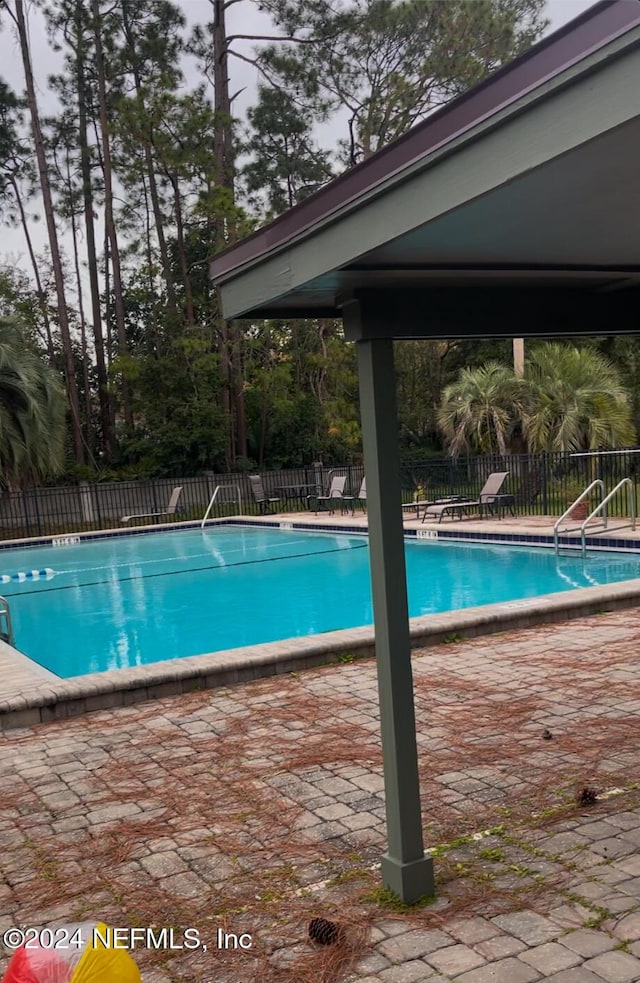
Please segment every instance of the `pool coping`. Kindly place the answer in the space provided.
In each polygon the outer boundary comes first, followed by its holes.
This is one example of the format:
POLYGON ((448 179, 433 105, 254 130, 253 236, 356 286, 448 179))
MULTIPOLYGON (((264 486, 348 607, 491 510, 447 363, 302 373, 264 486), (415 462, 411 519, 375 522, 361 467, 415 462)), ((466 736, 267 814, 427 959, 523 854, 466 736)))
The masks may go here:
MULTIPOLYGON (((483 521, 472 521, 464 524, 472 528, 461 528, 461 524, 453 522, 443 526, 440 522, 425 523, 406 515, 403 535, 409 539, 427 539, 484 544, 492 542, 499 545, 555 547, 553 533, 495 531, 495 524, 490 531, 484 532, 483 521)), ((368 535, 365 513, 357 516, 341 515, 338 523, 326 512, 311 520, 311 513, 298 513, 260 516, 250 515, 227 516, 208 520, 205 529, 217 526, 266 526, 271 528, 292 529, 308 532, 368 535)), ((0 556, 4 550, 19 548, 53 547, 109 539, 201 528, 202 520, 181 520, 166 523, 88 531, 0 541, 0 556)), ((596 531, 597 535, 585 536, 585 546, 591 551, 640 552, 640 529, 631 536, 613 538, 611 533, 629 527, 625 525, 596 531)), ((577 527, 559 534, 558 545, 577 553, 581 546, 581 537, 577 527)))
MULTIPOLYGON (((131 668, 112 670, 67 679, 38 677, 33 686, 0 703, 0 731, 64 719, 97 710, 113 708, 194 691, 227 686, 255 679, 374 656, 375 650, 373 625, 194 656, 183 657, 131 668)), ((614 584, 590 587, 409 619, 412 649, 449 641, 546 624, 640 605, 640 578, 614 584)))
MULTIPOLYGON (((27 674, 33 682, 21 683, 20 691, 0 701, 0 732, 73 717, 81 714, 199 690, 215 688, 332 663, 351 661, 375 656, 374 628, 370 625, 193 656, 186 656, 124 669, 115 669, 64 679, 55 675, 25 655, 3 643, 0 649, 0 664, 21 666, 23 680, 27 674)), ((640 578, 523 599, 410 618, 411 648, 420 647, 591 615, 640 605, 640 578)), ((310 526, 303 522, 224 520, 216 524, 256 524, 323 532, 364 533, 362 526, 310 526)), ((469 532, 462 536, 452 532, 437 539, 480 542, 505 542, 504 536, 469 532)), ((620 548, 608 544, 599 548, 621 552, 620 548)), ((640 543, 631 543, 625 548, 638 550, 640 543)), ((185 528, 186 523, 178 523, 170 528, 185 528)), ((544 545, 525 541, 521 545, 544 545)), ((511 536, 506 543, 516 545, 511 536)))

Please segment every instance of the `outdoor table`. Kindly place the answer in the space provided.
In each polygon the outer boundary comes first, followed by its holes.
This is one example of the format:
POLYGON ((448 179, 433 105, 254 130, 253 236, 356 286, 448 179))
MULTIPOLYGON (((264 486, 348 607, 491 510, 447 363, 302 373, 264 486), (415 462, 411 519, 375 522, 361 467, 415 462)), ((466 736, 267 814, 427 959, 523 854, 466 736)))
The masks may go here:
POLYGON ((355 514, 354 496, 350 495, 337 495, 330 498, 323 496, 318 496, 317 493, 308 497, 311 499, 316 498, 316 511, 326 511, 333 514, 339 502, 341 515, 347 514, 351 509, 351 515, 355 514), (320 497, 326 499, 322 506, 318 508, 319 504, 317 500, 320 497))
POLYGON ((301 482, 290 482, 290 483, 274 486, 275 493, 285 500, 296 500, 302 505, 306 505, 309 509, 309 498, 314 497, 317 492, 317 485, 301 482))

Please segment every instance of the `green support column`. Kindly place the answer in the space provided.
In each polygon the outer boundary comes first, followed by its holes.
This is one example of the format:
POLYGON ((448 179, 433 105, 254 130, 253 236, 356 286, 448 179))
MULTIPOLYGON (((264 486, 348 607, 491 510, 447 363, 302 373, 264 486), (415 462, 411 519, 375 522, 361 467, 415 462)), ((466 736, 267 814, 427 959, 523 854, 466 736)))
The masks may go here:
POLYGON ((357 341, 361 413, 366 477, 371 571, 388 839, 388 851, 382 858, 383 883, 408 904, 434 892, 433 860, 424 856, 418 773, 413 684, 411 662, 401 497, 393 344, 387 339, 357 341))

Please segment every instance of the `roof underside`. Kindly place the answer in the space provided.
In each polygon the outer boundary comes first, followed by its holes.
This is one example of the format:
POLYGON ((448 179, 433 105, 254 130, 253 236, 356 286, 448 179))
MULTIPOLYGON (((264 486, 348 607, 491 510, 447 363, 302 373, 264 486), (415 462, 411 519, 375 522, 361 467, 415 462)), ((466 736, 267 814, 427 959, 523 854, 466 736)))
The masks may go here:
MULTIPOLYGON (((344 303, 362 293, 384 295, 389 309, 415 291, 451 295, 450 287, 477 297, 478 290, 503 288, 547 291, 566 288, 583 296, 626 292, 637 308, 640 290, 640 99, 640 0, 620 0, 598 6, 487 83, 431 118, 403 139, 332 184, 282 218, 212 261, 212 277, 221 287, 225 317, 340 316, 344 303), (505 88, 512 72, 522 74, 525 67, 528 75, 509 99, 505 88), (566 59, 549 72, 549 60, 554 51, 566 59), (570 40, 584 47, 566 58, 570 40), (532 82, 535 63, 546 74, 532 82), (471 118, 475 98, 483 114, 471 118), (584 50, 586 28, 591 30, 589 50, 584 50), (406 161, 398 164, 401 149, 406 161)), ((443 336, 434 325, 417 331, 393 318, 392 337, 443 336)), ((639 330, 635 319, 620 330, 639 330)))

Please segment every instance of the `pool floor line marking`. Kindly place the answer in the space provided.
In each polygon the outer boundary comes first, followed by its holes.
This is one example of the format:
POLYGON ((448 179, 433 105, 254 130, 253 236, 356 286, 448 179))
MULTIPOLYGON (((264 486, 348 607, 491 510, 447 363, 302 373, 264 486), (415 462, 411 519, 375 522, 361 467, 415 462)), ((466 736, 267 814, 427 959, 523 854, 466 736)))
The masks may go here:
MULTIPOLYGON (((184 569, 152 573, 141 576, 137 575, 117 578, 118 584, 143 579, 151 579, 168 576, 176 576, 194 572, 205 572, 209 570, 228 569, 268 562, 345 552, 344 547, 338 547, 333 549, 323 550, 314 550, 310 552, 271 557, 265 557, 232 563, 214 564, 201 567, 191 567, 184 569)), ((51 592, 106 585, 112 583, 111 579, 77 583, 45 588, 42 590, 22 591, 11 593, 6 592, 3 596, 17 598, 51 592)), ((129 566, 134 563, 138 566, 151 563, 163 562, 173 559, 164 557, 158 560, 132 560, 126 563, 106 565, 67 571, 55 571, 57 576, 70 575, 82 572, 91 572, 95 570, 111 570, 129 566)), ((484 547, 488 545, 518 547, 513 543, 499 543, 489 540, 477 541, 467 539, 457 542, 462 545, 478 545, 484 547)), ((434 541, 430 537, 424 541, 434 545, 444 545, 443 536, 434 541)), ((524 603, 527 599, 523 598, 498 603, 517 605, 524 603)), ((366 543, 358 543, 349 548, 353 550, 365 548, 368 544, 368 538, 366 543)), ((581 555, 572 555, 565 560, 582 559, 581 555)), ((24 582, 36 581, 37 578, 25 577, 24 582)), ((533 548, 532 544, 527 544, 525 548, 533 548)))
MULTIPOLYGON (((67 575, 93 572, 103 570, 112 570, 130 566, 135 563, 136 566, 142 566, 156 563, 169 562, 177 558, 173 556, 167 556, 158 558, 129 560, 123 563, 111 563, 98 566, 86 567, 55 571, 53 572, 57 575, 67 575)), ((187 559, 193 559, 197 557, 211 556, 211 551, 206 551, 201 553, 190 554, 187 559)), ((312 553, 302 554, 293 554, 290 556, 301 555, 310 555, 321 554, 327 552, 334 552, 331 550, 316 550, 312 553)), ((282 544, 284 547, 306 542, 304 540, 294 540, 287 543, 282 544)), ((226 551, 229 554, 247 552, 239 548, 226 551)), ((219 566, 234 566, 240 564, 230 563, 223 563, 219 566)), ((260 549, 261 547, 256 546, 252 549, 260 549)), ((351 548, 361 548, 358 545, 351 548)), ((195 570, 200 568, 191 568, 195 570)))
MULTIPOLYGON (((216 564, 207 566, 147 574, 143 576, 137 575, 117 578, 117 583, 122 583, 145 579, 151 579, 170 576, 176 576, 194 572, 204 572, 210 570, 224 570, 263 563, 294 559, 306 558, 310 556, 326 555, 345 552, 344 547, 328 550, 317 550, 306 553, 291 554, 285 556, 267 557, 228 564, 216 564)), ((12 593, 5 592, 3 596, 17 598, 54 592, 111 584, 111 579, 104 580, 70 584, 46 588, 42 590, 24 591, 12 593)), ((365 543, 352 546, 349 550, 357 550, 367 548, 365 543)))

